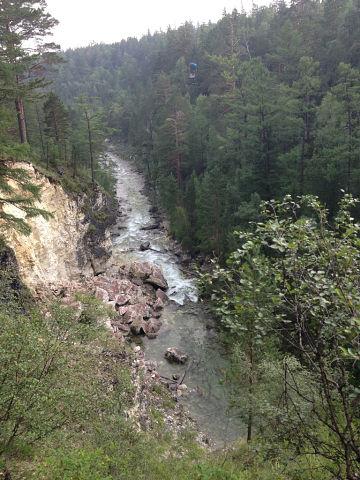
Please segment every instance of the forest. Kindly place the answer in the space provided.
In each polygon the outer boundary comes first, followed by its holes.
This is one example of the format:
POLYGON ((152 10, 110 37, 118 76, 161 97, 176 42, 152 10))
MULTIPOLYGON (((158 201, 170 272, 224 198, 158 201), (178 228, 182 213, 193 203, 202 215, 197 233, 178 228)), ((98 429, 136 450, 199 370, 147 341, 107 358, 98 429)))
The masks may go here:
POLYGON ((280 198, 286 194, 298 195, 311 194, 318 195, 333 216, 343 191, 359 195, 359 129, 360 5, 358 1, 329 0, 323 1, 294 0, 289 5, 279 0, 268 7, 254 8, 251 14, 236 11, 225 13, 217 23, 197 26, 187 23, 179 28, 144 36, 139 40, 132 38, 113 45, 95 45, 65 52, 66 63, 61 66, 55 81, 56 90, 63 100, 72 105, 80 95, 85 95, 107 112, 107 123, 114 137, 130 146, 142 162, 157 196, 169 215, 173 233, 187 249, 197 253, 212 253, 221 257, 230 252, 236 243, 231 233, 238 227, 245 228, 250 220, 256 220, 260 201, 280 198), (190 61, 199 65, 195 81, 188 79, 190 61))
POLYGON ((217 22, 195 25, 188 21, 180 26, 111 44, 101 43, 64 51, 47 39, 57 22, 47 11, 46 1, 1 0, 0 9, 0 479, 87 480, 360 480, 360 241, 360 0, 279 0, 267 6, 225 12, 217 22), (76 298, 83 308, 81 315, 55 301, 43 305, 21 281, 7 242, 13 230, 30 235, 29 220, 40 216, 50 221, 54 214, 39 207, 41 192, 18 162, 32 162, 37 172, 63 188, 71 198, 86 198, 88 207, 100 194, 113 199, 115 178, 103 161, 110 142, 146 176, 146 192, 157 210, 169 221, 169 233, 191 257, 202 303, 215 319, 217 336, 230 365, 223 373, 223 382, 231 391, 229 410, 236 411, 245 428, 238 441, 222 450, 200 445, 194 431, 183 430, 174 435, 166 427, 165 417, 178 401, 156 384, 148 404, 149 422, 145 427, 129 418, 136 390, 132 369, 135 359, 132 342, 120 344, 98 321, 110 312, 95 298, 80 294, 76 298), (18 218, 8 211, 9 204, 24 213, 18 218))

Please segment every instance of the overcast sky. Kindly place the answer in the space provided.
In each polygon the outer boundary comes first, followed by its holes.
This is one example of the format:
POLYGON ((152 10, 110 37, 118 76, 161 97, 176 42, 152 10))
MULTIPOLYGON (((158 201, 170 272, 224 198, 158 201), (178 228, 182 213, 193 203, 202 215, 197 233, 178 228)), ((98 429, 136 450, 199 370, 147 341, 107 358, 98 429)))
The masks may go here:
MULTIPOLYGON (((138 37, 144 34, 149 30, 153 32, 160 29, 166 29, 169 25, 173 27, 178 26, 188 20, 196 24, 219 19, 225 7, 229 12, 234 8, 241 10, 242 2, 246 10, 251 9, 253 0, 204 0, 70 0, 47 0, 48 11, 61 22, 54 32, 54 40, 64 49, 71 47, 84 46, 92 42, 102 42, 109 43, 119 41, 130 36, 138 37)), ((255 4, 260 5, 268 4, 269 0, 257 0, 255 4)))

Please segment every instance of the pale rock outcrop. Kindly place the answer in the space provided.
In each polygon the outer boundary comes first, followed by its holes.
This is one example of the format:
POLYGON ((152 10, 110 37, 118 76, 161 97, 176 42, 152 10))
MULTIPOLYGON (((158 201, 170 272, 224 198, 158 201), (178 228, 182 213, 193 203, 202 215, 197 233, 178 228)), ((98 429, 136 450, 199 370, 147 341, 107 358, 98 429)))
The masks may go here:
MULTIPOLYGON (((32 183, 41 186, 41 201, 37 203, 37 207, 52 213, 53 218, 47 220, 40 216, 27 220, 32 229, 30 235, 26 236, 14 230, 6 231, 6 241, 9 247, 14 251, 19 268, 20 278, 31 288, 75 280, 92 275, 93 271, 92 264, 93 260, 86 249, 84 240, 89 226, 81 207, 81 197, 73 197, 66 193, 60 184, 51 180, 40 173, 28 162, 14 165, 25 170, 29 173, 32 183)), ((19 218, 24 217, 23 212, 15 207, 6 204, 3 210, 19 218)), ((105 240, 110 243, 110 235, 105 240)))

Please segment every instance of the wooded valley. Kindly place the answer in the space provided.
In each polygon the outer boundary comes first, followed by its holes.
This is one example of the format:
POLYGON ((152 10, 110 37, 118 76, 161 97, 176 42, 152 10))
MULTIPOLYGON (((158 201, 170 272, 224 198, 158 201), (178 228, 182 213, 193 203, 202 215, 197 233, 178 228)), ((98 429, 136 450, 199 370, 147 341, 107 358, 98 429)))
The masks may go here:
MULTIPOLYGON (((47 39, 57 22, 47 11, 46 1, 0 0, 0 478, 6 480, 28 479, 61 480, 360 480, 360 0, 278 0, 267 6, 225 12, 218 21, 197 25, 187 22, 180 26, 111 44, 96 44, 64 51, 47 39), (109 273, 91 258, 91 280, 83 272, 89 254, 100 257, 103 237, 116 239, 129 227, 122 223, 121 200, 117 197, 115 167, 106 161, 109 148, 116 149, 145 180, 144 194, 152 204, 158 222, 135 231, 162 231, 188 262, 173 261, 179 271, 197 280, 201 308, 214 319, 215 328, 203 327, 221 345, 227 364, 221 371, 221 385, 230 392, 229 409, 245 426, 237 441, 222 448, 211 447, 211 439, 199 439, 198 427, 182 416, 176 390, 184 379, 170 378, 165 388, 154 366, 146 364, 139 336, 152 315, 159 322, 160 315, 149 301, 137 327, 131 318, 119 323, 135 300, 121 292, 114 301, 93 283, 109 273), (87 229, 82 245, 76 245, 78 262, 83 271, 74 284, 41 286, 27 285, 21 275, 23 265, 9 245, 11 240, 20 251, 34 228, 33 219, 57 222, 60 202, 52 212, 41 204, 44 187, 69 198, 70 215, 81 215, 78 230, 87 229), (114 336, 105 327, 104 318, 117 329, 114 336)), ((129 286, 134 290, 154 293, 142 277, 129 286)), ((159 296, 174 304, 165 279, 159 296)), ((115 284, 130 281, 118 265, 115 284)), ((63 232, 69 231, 73 219, 65 218, 63 232)), ((38 234, 29 251, 45 240, 38 234)), ((139 249, 149 251, 154 246, 149 243, 139 249)))

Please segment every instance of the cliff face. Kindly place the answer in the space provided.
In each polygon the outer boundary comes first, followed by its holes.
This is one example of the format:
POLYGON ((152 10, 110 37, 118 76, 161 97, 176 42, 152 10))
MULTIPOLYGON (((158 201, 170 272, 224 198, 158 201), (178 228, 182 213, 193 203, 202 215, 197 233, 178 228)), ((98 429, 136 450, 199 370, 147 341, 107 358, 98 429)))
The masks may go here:
MULTIPOLYGON (((105 228, 101 231, 101 226, 90 226, 92 207, 98 211, 106 205, 106 199, 104 195, 98 194, 94 200, 94 206, 84 195, 75 197, 66 193, 60 184, 54 182, 38 172, 31 164, 21 164, 20 166, 29 172, 33 183, 41 186, 41 201, 37 206, 53 214, 53 218, 47 220, 39 216, 27 221, 31 227, 31 234, 27 237, 15 231, 9 231, 6 235, 6 241, 9 247, 14 251, 18 266, 20 276, 27 286, 32 288, 36 286, 60 283, 73 280, 77 280, 92 275, 94 271, 94 262, 98 265, 104 260, 111 244, 109 234, 106 233, 105 228), (98 230, 96 242, 92 241, 93 235, 98 230)), ((5 206, 6 211, 20 217, 23 213, 14 207, 5 206)))

